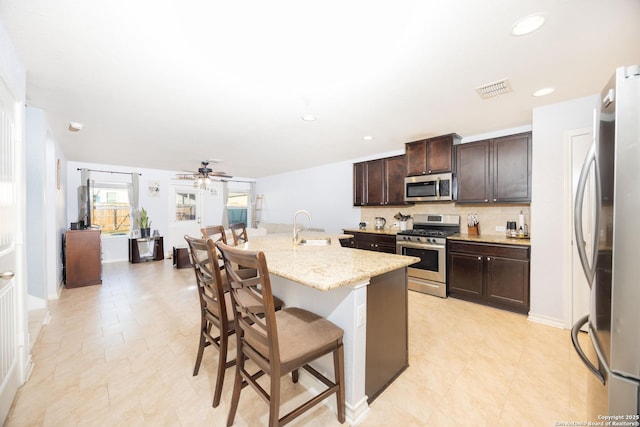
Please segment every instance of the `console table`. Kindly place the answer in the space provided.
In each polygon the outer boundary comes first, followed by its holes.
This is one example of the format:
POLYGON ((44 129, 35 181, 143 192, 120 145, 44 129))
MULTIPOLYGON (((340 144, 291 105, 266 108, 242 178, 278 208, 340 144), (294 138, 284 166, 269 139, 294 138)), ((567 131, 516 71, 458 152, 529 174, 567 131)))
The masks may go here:
POLYGON ((132 263, 138 263, 150 261, 164 260, 163 237, 159 236, 158 237, 136 238, 129 239, 129 261, 132 263))

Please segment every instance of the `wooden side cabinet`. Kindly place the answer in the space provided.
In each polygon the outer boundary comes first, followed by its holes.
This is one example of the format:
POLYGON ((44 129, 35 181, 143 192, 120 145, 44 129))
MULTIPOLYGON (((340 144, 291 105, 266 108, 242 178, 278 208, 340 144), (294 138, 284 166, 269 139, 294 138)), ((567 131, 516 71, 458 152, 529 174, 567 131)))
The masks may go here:
POLYGON ((453 241, 449 240, 448 245, 448 264, 447 275, 449 295, 522 313, 528 313, 529 307, 529 294, 530 248, 526 246, 453 241))
POLYGON ((101 284, 101 242, 99 230, 69 230, 65 231, 64 246, 65 261, 64 266, 64 274, 66 287, 71 288, 101 284))
POLYGON ((164 259, 163 237, 154 237, 133 239, 129 239, 129 261, 132 263, 138 263, 152 261, 156 261, 164 259))

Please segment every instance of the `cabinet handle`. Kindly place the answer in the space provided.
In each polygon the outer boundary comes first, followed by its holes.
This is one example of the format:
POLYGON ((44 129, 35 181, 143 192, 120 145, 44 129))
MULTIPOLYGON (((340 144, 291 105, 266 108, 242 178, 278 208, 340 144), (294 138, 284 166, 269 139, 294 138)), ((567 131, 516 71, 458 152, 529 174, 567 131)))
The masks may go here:
POLYGON ((479 260, 482 260, 482 257, 480 256, 479 255, 477 259, 479 260))
POLYGON ((488 199, 485 199, 484 202, 488 202, 488 199))
POLYGON ((491 261, 491 258, 489 257, 487 257, 487 261, 491 261))
POLYGON ((498 200, 494 198, 493 201, 496 202, 498 200))

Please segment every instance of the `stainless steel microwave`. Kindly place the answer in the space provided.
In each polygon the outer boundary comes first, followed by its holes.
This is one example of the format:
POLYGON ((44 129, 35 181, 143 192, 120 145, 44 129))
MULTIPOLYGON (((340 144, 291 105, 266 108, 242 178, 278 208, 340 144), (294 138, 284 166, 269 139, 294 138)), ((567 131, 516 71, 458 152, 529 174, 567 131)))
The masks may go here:
POLYGON ((405 182, 404 200, 408 202, 450 201, 455 200, 456 194, 456 187, 455 176, 451 173, 444 173, 440 174, 436 174, 406 177, 405 182))

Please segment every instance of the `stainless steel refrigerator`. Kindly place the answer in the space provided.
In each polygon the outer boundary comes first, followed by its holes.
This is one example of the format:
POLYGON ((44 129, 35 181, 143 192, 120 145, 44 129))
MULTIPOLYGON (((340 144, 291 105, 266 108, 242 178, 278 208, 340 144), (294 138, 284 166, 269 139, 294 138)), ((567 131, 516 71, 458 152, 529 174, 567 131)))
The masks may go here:
MULTIPOLYGON (((600 109, 594 112, 594 143, 588 154, 579 179, 574 211, 575 235, 581 262, 590 287, 590 312, 573 326, 571 335, 574 347, 583 361, 595 376, 599 387, 591 404, 593 411, 589 416, 620 416, 615 421, 638 422, 640 401, 640 168, 640 66, 619 67, 602 92, 600 109), (583 198, 589 175, 594 178, 595 194, 594 218, 595 230, 585 233, 582 223, 583 198), (581 347, 578 338, 581 328, 586 325, 593 349, 581 347), (584 241, 586 235, 592 235, 591 250, 587 253, 584 241)), ((589 421, 603 421, 602 418, 589 421)))

